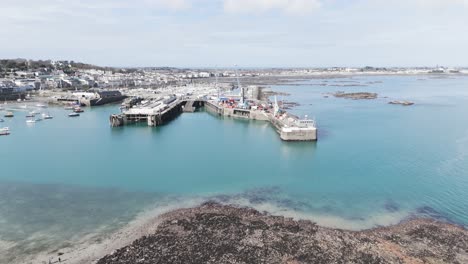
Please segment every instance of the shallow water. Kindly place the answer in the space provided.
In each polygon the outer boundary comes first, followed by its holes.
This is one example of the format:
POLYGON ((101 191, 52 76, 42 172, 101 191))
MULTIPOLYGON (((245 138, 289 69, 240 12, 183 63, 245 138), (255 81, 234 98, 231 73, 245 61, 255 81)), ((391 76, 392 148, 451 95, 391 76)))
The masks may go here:
POLYGON ((47 109, 55 118, 27 126, 24 112, 16 112, 15 118, 6 120, 0 126, 9 126, 13 135, 0 138, 0 250, 4 259, 64 247, 87 236, 91 240, 99 240, 99 236, 122 227, 146 208, 202 198, 253 206, 259 209, 285 215, 311 219, 327 226, 357 229, 393 224, 411 215, 429 216, 468 225, 468 77, 443 79, 415 76, 400 77, 360 76, 351 78, 303 81, 295 85, 278 86, 274 89, 291 93, 285 100, 301 103, 291 112, 302 115, 316 116, 319 127, 319 141, 315 143, 283 143, 272 127, 265 122, 224 119, 205 113, 183 114, 166 126, 155 128, 140 126, 110 128, 108 121, 109 114, 118 112, 117 105, 87 109, 79 118, 67 118, 66 111, 56 108, 47 109), (325 98, 323 94, 340 90, 378 92, 380 99, 357 101, 331 97, 325 98), (393 99, 407 99, 417 103, 410 107, 386 104, 393 99), (358 84, 364 86, 343 86, 348 84, 358 84))

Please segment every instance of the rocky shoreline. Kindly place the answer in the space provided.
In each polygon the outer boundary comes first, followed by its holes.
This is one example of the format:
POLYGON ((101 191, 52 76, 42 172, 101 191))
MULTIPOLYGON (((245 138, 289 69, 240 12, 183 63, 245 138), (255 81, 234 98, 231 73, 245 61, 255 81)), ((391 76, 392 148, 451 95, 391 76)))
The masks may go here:
POLYGON ((409 220, 394 226, 377 228, 358 232, 321 227, 309 221, 298 221, 280 216, 273 216, 250 208, 225 205, 209 202, 195 208, 175 210, 160 216, 160 223, 155 231, 136 240, 131 244, 115 251, 99 260, 97 264, 150 263, 295 263, 468 263, 468 231, 463 227, 428 219, 417 219, 409 220))

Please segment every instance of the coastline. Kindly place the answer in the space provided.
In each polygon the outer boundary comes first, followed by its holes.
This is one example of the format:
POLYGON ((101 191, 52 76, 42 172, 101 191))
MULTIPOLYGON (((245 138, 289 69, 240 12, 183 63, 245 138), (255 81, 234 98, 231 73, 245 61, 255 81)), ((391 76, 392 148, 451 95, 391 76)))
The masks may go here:
MULTIPOLYGON (((122 229, 92 244, 84 243, 62 251, 51 252, 38 255, 33 259, 20 263, 40 263, 54 255, 56 260, 59 252, 63 263, 97 263, 101 264, 112 263, 129 263, 129 259, 137 260, 142 250, 150 255, 147 246, 153 249, 155 245, 148 242, 149 238, 163 234, 167 236, 167 230, 180 229, 180 224, 191 222, 191 230, 206 230, 207 226, 215 233, 221 228, 227 241, 219 240, 219 245, 210 245, 217 250, 217 246, 238 241, 252 241, 259 238, 257 234, 252 237, 245 237, 245 233, 240 233, 231 227, 224 229, 231 224, 230 218, 241 218, 248 225, 264 222, 271 227, 279 223, 285 223, 287 233, 291 226, 302 231, 289 234, 293 238, 298 235, 296 242, 292 238, 291 243, 301 243, 301 239, 309 238, 321 245, 331 245, 340 248, 345 241, 357 243, 347 250, 359 250, 363 247, 367 247, 366 252, 373 252, 375 258, 383 260, 400 258, 420 261, 412 255, 423 254, 416 246, 423 241, 437 240, 444 242, 431 250, 441 251, 443 256, 452 256, 464 260, 468 260, 468 232, 465 227, 429 218, 421 218, 407 217, 397 223, 386 226, 379 226, 359 231, 352 231, 348 229, 324 227, 313 222, 296 217, 280 216, 240 205, 228 205, 215 202, 205 202, 201 200, 193 200, 182 205, 170 205, 145 212, 142 216, 137 218, 122 229), (416 236, 414 241, 402 239, 406 243, 417 243, 414 247, 409 248, 416 251, 410 254, 402 249, 394 240, 409 232, 416 236), (449 242, 445 236, 447 232, 451 235, 456 234, 463 234, 459 241, 463 242, 460 248, 464 253, 450 252, 454 242, 452 238, 449 242), (209 215, 202 223, 196 220, 199 215, 209 215), (305 231, 315 229, 321 235, 318 237, 305 231), (222 218, 215 225, 211 226, 218 218, 222 218), (431 229, 431 233, 424 233, 427 228, 431 229), (366 240, 365 246, 358 245, 366 240), (227 235, 231 230, 233 234, 227 235)), ((193 243, 208 243, 189 239, 177 245, 182 248, 193 248, 193 243)), ((164 259, 164 255, 155 255, 154 258, 148 258, 141 263, 153 263, 159 258, 164 259)), ((284 235, 285 230, 268 229, 272 236, 284 235)), ((168 252, 175 240, 166 244, 156 244, 168 252)), ((180 256, 182 251, 168 253, 169 255, 180 256)), ((202 239, 207 234, 199 234, 198 239, 202 239)), ((280 263, 304 263, 300 262, 277 262, 280 263)), ((388 263, 384 261, 374 263, 388 263)), ((264 242, 255 241, 256 244, 264 242)), ((356 257, 369 257, 369 255, 356 257)), ((432 246, 428 244, 424 247, 432 246)), ((161 252, 161 248, 156 251, 161 252)), ((247 245, 238 245, 244 247, 247 245)))
POLYGON ((142 237, 131 244, 100 259, 97 264, 124 263, 182 263, 188 261, 193 263, 335 263, 340 260, 349 263, 420 263, 427 262, 450 263, 462 263, 468 260, 468 231, 461 227, 428 219, 415 219, 406 221, 394 226, 376 228, 359 232, 325 228, 317 225, 311 221, 288 218, 262 213, 252 208, 223 205, 213 202, 207 202, 198 207, 173 211, 159 217, 159 225, 154 234, 142 237))

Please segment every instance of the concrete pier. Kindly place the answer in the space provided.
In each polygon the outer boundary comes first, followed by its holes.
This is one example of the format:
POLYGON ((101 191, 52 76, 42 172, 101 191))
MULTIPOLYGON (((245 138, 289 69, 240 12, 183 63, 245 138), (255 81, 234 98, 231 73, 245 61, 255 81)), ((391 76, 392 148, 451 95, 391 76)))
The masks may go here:
POLYGON ((268 121, 268 117, 264 111, 247 109, 235 108, 226 108, 218 105, 211 101, 208 101, 204 103, 206 108, 209 112, 214 113, 223 116, 237 118, 256 120, 264 121, 268 121))
POLYGON ((277 118, 272 115, 268 115, 269 120, 271 124, 275 127, 277 132, 282 140, 287 141, 317 141, 318 138, 317 133, 317 129, 314 127, 306 127, 292 126, 287 124, 283 121, 277 118))
POLYGON ((268 121, 275 127, 281 139, 287 141, 317 141, 317 128, 308 126, 301 126, 301 122, 306 122, 309 120, 300 120, 296 117, 289 115, 283 119, 275 117, 272 113, 262 110, 224 107, 215 101, 199 99, 177 99, 172 101, 168 104, 162 103, 164 101, 158 101, 147 104, 149 105, 129 109, 121 114, 110 115, 110 124, 114 127, 137 123, 146 122, 148 126, 160 126, 165 124, 172 120, 184 112, 192 113, 196 111, 196 109, 204 106, 207 111, 216 115, 235 118, 268 121))
POLYGON ((199 99, 187 100, 181 100, 177 99, 168 105, 157 103, 148 107, 134 108, 125 111, 121 114, 115 114, 110 116, 110 122, 111 126, 115 127, 138 123, 146 122, 148 126, 158 126, 163 125, 167 123, 175 118, 182 113, 189 103, 189 111, 185 112, 194 112, 198 108, 204 106, 204 100, 199 99))

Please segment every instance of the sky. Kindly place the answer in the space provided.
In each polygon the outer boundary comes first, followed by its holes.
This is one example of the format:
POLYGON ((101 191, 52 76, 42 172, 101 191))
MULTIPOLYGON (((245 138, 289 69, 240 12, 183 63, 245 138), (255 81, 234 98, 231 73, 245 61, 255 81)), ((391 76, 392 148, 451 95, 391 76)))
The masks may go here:
POLYGON ((468 66, 468 0, 130 0, 0 0, 0 58, 14 58, 72 60, 104 66, 117 66, 230 67, 237 65, 244 67, 268 67, 397 66, 468 66))

